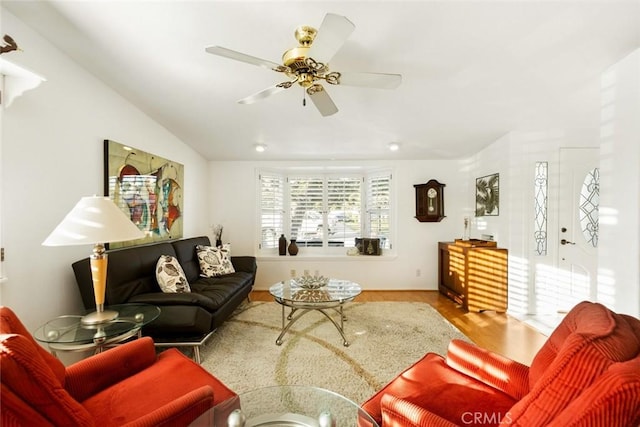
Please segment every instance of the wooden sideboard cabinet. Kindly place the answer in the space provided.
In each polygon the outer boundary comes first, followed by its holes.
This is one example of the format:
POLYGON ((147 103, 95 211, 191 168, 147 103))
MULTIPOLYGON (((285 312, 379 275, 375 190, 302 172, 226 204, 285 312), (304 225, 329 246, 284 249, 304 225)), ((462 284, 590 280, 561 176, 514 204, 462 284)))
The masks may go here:
POLYGON ((497 242, 470 239, 472 240, 457 240, 453 242, 438 242, 438 271, 439 291, 468 310, 476 312, 488 310, 504 313, 507 309, 508 272, 508 253, 507 249, 497 247, 497 242))

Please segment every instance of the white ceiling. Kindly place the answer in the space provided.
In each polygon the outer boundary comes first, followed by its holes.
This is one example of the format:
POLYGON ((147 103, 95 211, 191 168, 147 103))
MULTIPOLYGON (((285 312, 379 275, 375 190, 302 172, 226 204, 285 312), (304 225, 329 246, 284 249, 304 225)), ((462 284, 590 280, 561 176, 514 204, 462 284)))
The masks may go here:
POLYGON ((198 152, 210 160, 291 159, 445 159, 470 156, 511 130, 544 130, 555 127, 591 126, 599 104, 599 77, 602 71, 640 45, 640 0, 552 1, 319 1, 12 1, 2 0, 6 8, 198 152), (331 70, 399 73, 403 75, 402 85, 393 91, 331 85, 327 89, 340 111, 331 117, 322 117, 310 102, 302 106, 303 90, 298 85, 253 105, 239 105, 236 100, 283 81, 282 74, 206 53, 205 46, 218 45, 279 63, 283 51, 298 45, 292 33, 299 24, 318 27, 327 11, 348 17, 357 27, 330 64, 331 70), (389 142, 398 142, 402 148, 393 154, 387 149, 389 142), (267 144, 267 151, 259 154, 252 149, 256 143, 267 144))

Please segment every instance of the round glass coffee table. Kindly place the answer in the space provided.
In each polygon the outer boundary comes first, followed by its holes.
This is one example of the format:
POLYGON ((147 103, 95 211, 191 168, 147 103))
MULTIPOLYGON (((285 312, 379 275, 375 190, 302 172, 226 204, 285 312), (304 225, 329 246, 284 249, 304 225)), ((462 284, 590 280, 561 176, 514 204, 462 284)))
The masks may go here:
POLYGON ((327 317, 334 325, 342 337, 344 346, 350 346, 345 336, 343 322, 346 318, 343 312, 343 306, 361 293, 361 288, 359 284, 346 280, 330 279, 326 285, 312 288, 306 287, 300 284, 294 279, 290 279, 275 284, 269 288, 269 292, 282 307, 282 330, 276 341, 276 345, 281 345, 283 336, 302 316, 310 311, 318 311, 327 317), (332 318, 328 310, 336 311, 340 318, 340 324, 332 318), (285 316, 285 306, 291 309, 289 314, 285 316))
POLYGON ((84 314, 94 311, 90 310, 82 315, 64 315, 51 320, 36 330, 33 335, 36 340, 47 344, 52 354, 56 356, 56 351, 82 351, 94 349, 97 354, 105 347, 122 342, 134 336, 140 337, 142 327, 157 318, 160 313, 160 308, 150 304, 123 304, 109 306, 105 308, 118 312, 118 318, 103 323, 91 325, 84 324, 81 320, 84 314))
POLYGON ((329 427, 333 426, 346 427, 377 427, 378 425, 358 404, 339 394, 325 389, 309 386, 288 385, 260 388, 240 395, 219 404, 201 416, 192 423, 191 427, 219 426, 238 427, 279 426, 329 427))

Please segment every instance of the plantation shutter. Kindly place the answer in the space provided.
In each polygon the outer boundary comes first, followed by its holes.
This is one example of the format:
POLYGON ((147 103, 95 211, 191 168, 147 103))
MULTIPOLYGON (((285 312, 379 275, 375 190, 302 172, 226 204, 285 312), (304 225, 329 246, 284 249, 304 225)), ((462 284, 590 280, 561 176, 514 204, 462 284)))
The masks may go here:
POLYGON ((319 234, 321 237, 324 227, 323 210, 323 179, 320 177, 293 177, 289 176, 288 181, 290 198, 291 238, 299 240, 299 245, 305 246, 307 241, 313 240, 317 241, 319 234))
POLYGON ((366 190, 366 199, 367 229, 370 238, 381 238, 381 247, 391 249, 390 223, 391 205, 391 183, 392 175, 388 173, 372 175, 367 177, 366 190))
POLYGON ((329 232, 328 237, 328 242, 329 246, 340 246, 351 247, 355 246, 355 237, 361 236, 361 205, 362 177, 329 177, 327 183, 327 220, 329 232))
POLYGON ((261 236, 261 243, 260 247, 263 249, 278 247, 278 240, 281 234, 284 233, 284 216, 285 212, 284 205, 284 176, 277 174, 269 174, 261 173, 260 178, 261 236))

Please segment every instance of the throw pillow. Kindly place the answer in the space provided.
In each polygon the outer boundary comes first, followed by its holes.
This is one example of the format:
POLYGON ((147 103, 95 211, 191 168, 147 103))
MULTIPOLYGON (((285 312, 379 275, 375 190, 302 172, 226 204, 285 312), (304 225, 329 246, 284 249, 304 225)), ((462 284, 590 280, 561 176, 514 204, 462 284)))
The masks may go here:
POLYGON ((199 262, 202 277, 215 277, 236 272, 230 260, 230 244, 226 244, 219 248, 210 246, 198 245, 196 247, 197 255, 199 262))
POLYGON ((158 260, 156 266, 156 279, 162 291, 166 293, 178 293, 191 292, 190 287, 185 274, 177 259, 175 257, 167 255, 162 255, 158 260))

